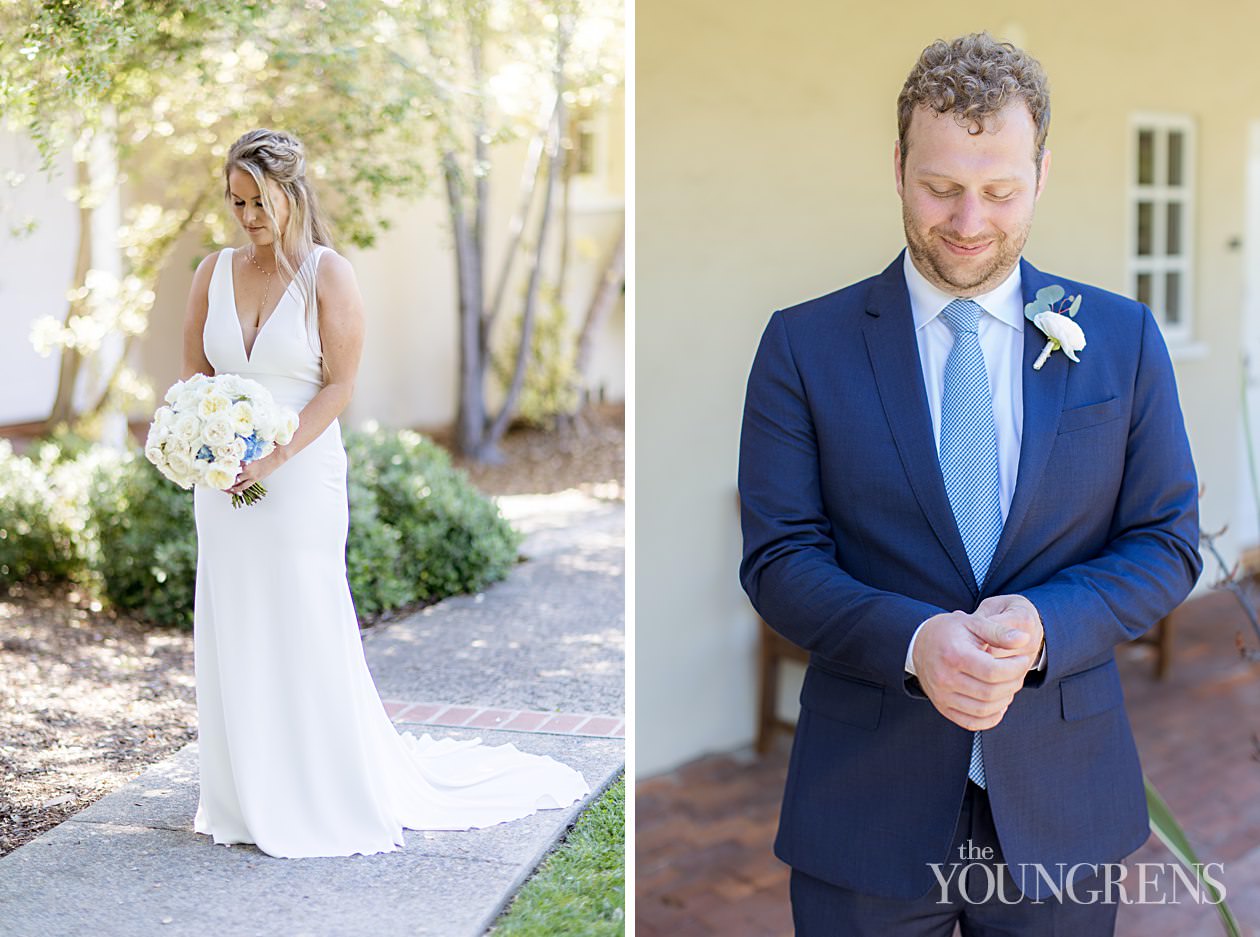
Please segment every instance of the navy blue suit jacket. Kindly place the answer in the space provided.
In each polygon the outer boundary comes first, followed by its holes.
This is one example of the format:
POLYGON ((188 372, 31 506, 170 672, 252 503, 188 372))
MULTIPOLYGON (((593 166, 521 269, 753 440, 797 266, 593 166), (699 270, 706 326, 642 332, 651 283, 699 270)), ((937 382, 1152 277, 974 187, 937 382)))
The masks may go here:
POLYGON ((1117 861, 1146 841, 1149 829, 1140 765, 1124 705, 1113 648, 1142 634, 1186 596, 1199 576, 1197 482, 1167 349, 1149 309, 1133 300, 1038 270, 1021 259, 1023 301, 1051 282, 1084 296, 1077 320, 1089 341, 1076 364, 1057 350, 1038 372, 1031 368, 1046 339, 1031 323, 1025 323, 1022 437, 1014 499, 985 581, 976 584, 944 489, 919 358, 901 256, 881 274, 834 293, 773 314, 765 330, 748 381, 740 448, 739 483, 744 547, 740 579, 755 608, 771 627, 810 652, 774 850, 779 858, 811 875, 864 893, 907 898, 923 896, 936 884, 928 863, 945 863, 965 791, 972 733, 942 717, 903 667, 909 642, 920 622, 942 611, 972 611, 986 596, 1019 593, 1036 605, 1046 630, 1047 669, 1030 672, 1001 722, 982 736, 988 793, 1005 859, 1020 885, 1018 869, 1117 861))

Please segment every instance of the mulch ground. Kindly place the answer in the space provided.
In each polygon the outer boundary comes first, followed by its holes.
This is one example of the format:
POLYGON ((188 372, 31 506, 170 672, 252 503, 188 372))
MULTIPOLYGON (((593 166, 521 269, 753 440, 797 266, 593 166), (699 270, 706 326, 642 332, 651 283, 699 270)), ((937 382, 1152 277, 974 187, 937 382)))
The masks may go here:
MULTIPOLYGON (((483 491, 497 495, 559 492, 571 488, 577 488, 594 497, 624 499, 625 457, 624 404, 600 404, 588 407, 574 423, 546 432, 535 428, 519 427, 507 435, 500 446, 505 461, 498 465, 478 465, 456 456, 455 463, 467 471, 474 484, 483 491)), ((453 441, 449 433, 434 433, 431 437, 451 450, 453 441)))
POLYGON ((192 632, 153 628, 103 610, 75 591, 17 588, 0 602, 0 856, 8 853, 135 777, 143 768, 171 754, 196 738, 192 632))
MULTIPOLYGON (((114 613, 74 589, 14 586, 6 596, 0 591, 0 856, 4 856, 114 790, 196 738, 196 704, 192 632, 153 627, 114 613)), ((489 495, 551 492, 577 488, 595 497, 624 499, 624 410, 619 404, 592 407, 578 424, 548 433, 533 429, 515 429, 503 439, 504 465, 478 466, 456 458, 478 488, 489 495)))

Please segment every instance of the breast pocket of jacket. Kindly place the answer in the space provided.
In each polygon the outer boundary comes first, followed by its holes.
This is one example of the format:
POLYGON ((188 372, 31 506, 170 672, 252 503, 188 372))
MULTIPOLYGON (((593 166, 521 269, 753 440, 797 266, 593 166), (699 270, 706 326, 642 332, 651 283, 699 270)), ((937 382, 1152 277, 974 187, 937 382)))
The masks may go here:
POLYGON ((1060 416, 1058 434, 1062 436, 1121 419, 1127 412, 1122 399, 1118 397, 1113 397, 1106 400, 1063 410, 1060 416))
POLYGON ((882 709, 883 695, 882 685, 832 673, 812 664, 807 670, 801 692, 800 701, 802 708, 832 720, 862 729, 874 730, 878 725, 882 709))
POLYGON ((1123 692, 1115 658, 1100 665, 1064 678, 1060 682, 1060 688, 1063 719, 1069 721, 1082 720, 1121 706, 1123 702, 1123 692))

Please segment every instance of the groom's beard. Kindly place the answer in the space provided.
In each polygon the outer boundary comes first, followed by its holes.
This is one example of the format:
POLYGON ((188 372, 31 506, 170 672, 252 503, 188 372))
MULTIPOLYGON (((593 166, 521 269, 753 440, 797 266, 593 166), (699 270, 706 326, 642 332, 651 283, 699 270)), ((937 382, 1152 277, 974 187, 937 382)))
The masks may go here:
POLYGON ((908 250, 919 271, 934 285, 952 295, 967 298, 988 292, 1003 282, 1018 262, 1031 228, 1031 219, 1011 235, 999 230, 995 232, 994 242, 988 256, 981 262, 970 264, 967 259, 950 254, 939 238, 942 234, 955 243, 966 244, 966 240, 945 229, 935 228, 923 231, 917 227, 907 207, 903 201, 903 222, 908 250))

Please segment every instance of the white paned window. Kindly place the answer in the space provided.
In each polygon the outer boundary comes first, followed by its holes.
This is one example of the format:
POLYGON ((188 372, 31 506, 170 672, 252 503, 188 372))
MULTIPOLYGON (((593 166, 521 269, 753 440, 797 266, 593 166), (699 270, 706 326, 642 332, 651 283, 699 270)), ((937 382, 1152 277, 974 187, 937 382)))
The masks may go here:
POLYGON ((614 143, 620 145, 620 137, 614 139, 612 120, 621 113, 604 101, 591 105, 576 104, 570 112, 567 133, 569 150, 568 154, 573 210, 579 213, 600 212, 620 210, 624 207, 621 172, 615 163, 617 155, 613 148, 614 143))
POLYGON ((1193 336, 1193 278, 1195 147, 1195 127, 1192 118, 1182 115, 1136 114, 1131 119, 1128 213, 1128 272, 1129 294, 1151 308, 1169 343, 1189 344, 1193 336))

